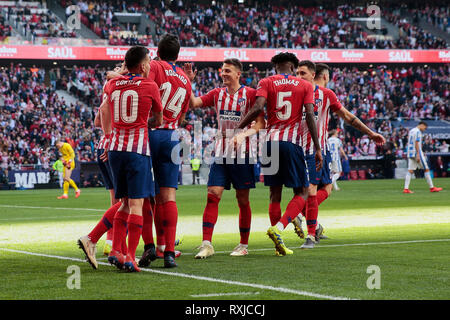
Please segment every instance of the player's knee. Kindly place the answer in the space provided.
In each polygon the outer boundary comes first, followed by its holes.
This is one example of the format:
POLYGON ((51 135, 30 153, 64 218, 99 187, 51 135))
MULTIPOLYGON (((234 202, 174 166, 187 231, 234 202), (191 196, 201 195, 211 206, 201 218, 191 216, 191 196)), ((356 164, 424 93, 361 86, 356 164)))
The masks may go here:
POLYGON ((317 185, 310 184, 308 188, 308 195, 315 196, 317 193, 317 185))
POLYGON ((247 205, 249 201, 248 193, 241 193, 237 192, 236 194, 236 198, 238 203, 238 205, 247 205))
POLYGON ((329 184, 325 186, 324 189, 327 193, 328 195, 329 196, 332 192, 332 186, 333 185, 329 184))
POLYGON ((70 178, 65 177, 64 179, 63 177, 63 181, 66 182, 70 182, 70 178))

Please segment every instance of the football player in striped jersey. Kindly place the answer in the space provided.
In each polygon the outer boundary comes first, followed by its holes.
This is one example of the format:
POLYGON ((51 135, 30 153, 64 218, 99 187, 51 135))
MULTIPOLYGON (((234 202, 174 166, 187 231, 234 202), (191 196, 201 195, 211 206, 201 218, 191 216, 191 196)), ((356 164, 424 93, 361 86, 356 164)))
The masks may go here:
POLYGON ((314 116, 314 92, 312 84, 294 75, 299 63, 298 59, 293 53, 284 52, 273 57, 271 61, 275 68, 277 74, 261 80, 258 85, 255 105, 242 121, 239 127, 243 128, 259 114, 267 102, 267 141, 265 145, 266 153, 270 160, 270 164, 264 164, 265 160, 262 160, 265 185, 270 186, 270 197, 269 214, 272 226, 268 229, 267 234, 274 243, 278 255, 292 254, 293 252, 285 246, 281 233, 306 205, 308 194, 307 190, 309 185, 308 172, 303 150, 303 135, 302 118, 305 110, 306 126, 310 132, 315 152, 315 170, 320 171, 322 167, 323 158, 320 144, 318 139, 316 123, 314 116), (280 205, 283 185, 293 189, 294 196, 289 203, 282 217, 280 205), (277 168, 272 172, 267 171, 273 167, 277 168))
POLYGON ((410 180, 415 170, 419 168, 425 170, 425 178, 430 188, 430 192, 438 192, 442 190, 442 188, 434 187, 426 157, 422 150, 422 142, 423 132, 427 129, 428 125, 425 121, 420 121, 418 125, 410 130, 408 136, 407 156, 408 158, 408 171, 406 175, 403 193, 410 193, 408 194, 415 193, 409 189, 410 180))
MULTIPOLYGON (((253 105, 255 101, 256 90, 241 84, 240 80, 243 70, 243 65, 237 58, 225 59, 221 68, 221 75, 224 86, 212 90, 200 97, 191 96, 191 108, 215 106, 218 123, 218 130, 215 143, 215 159, 211 165, 208 179, 207 200, 203 215, 203 240, 195 259, 201 259, 208 258, 214 254, 214 249, 211 243, 213 231, 218 217, 218 208, 224 189, 230 190, 232 184, 236 192, 236 197, 239 208, 239 219, 240 241, 231 253, 231 256, 244 256, 248 254, 248 244, 251 222, 251 209, 249 199, 250 189, 255 187, 254 163, 251 162, 249 137, 265 127, 263 112, 257 117, 254 125, 236 136, 236 144, 229 144, 229 138, 233 136, 239 123, 253 105)), ((185 64, 186 72, 192 81, 195 76, 191 64, 185 64)))
POLYGON ((319 204, 326 200, 332 191, 332 187, 330 174, 331 156, 327 147, 328 127, 330 114, 330 110, 335 113, 347 123, 363 133, 380 145, 385 143, 385 138, 364 125, 360 120, 341 105, 334 92, 326 87, 329 81, 329 69, 328 65, 321 63, 316 64, 308 59, 300 62, 297 71, 297 76, 305 80, 314 85, 315 113, 320 143, 324 153, 325 162, 322 171, 318 172, 311 170, 313 166, 314 151, 310 146, 309 142, 312 138, 311 133, 304 130, 304 146, 309 170, 310 184, 308 191, 309 196, 307 205, 300 215, 293 220, 296 232, 300 237, 303 233, 301 226, 301 215, 306 216, 308 235, 302 248, 307 249, 314 248, 314 244, 318 242, 323 232, 323 227, 317 223, 318 209, 319 204))
POLYGON ((110 80, 106 85, 104 91, 107 96, 107 105, 101 109, 101 116, 102 126, 106 134, 110 134, 110 139, 101 158, 109 161, 113 175, 113 181, 116 198, 121 199, 122 205, 114 216, 113 227, 113 247, 108 257, 108 261, 120 268, 124 267, 132 272, 139 272, 140 270, 135 260, 135 254, 142 232, 144 199, 154 196, 153 172, 148 135, 148 124, 161 125, 162 121, 162 106, 158 87, 156 83, 148 78, 150 61, 147 48, 140 46, 130 47, 126 54, 125 59, 126 67, 129 73, 110 80), (126 257, 122 251, 122 242, 128 230, 128 249, 126 257), (153 119, 149 119, 150 111, 153 115, 153 119))

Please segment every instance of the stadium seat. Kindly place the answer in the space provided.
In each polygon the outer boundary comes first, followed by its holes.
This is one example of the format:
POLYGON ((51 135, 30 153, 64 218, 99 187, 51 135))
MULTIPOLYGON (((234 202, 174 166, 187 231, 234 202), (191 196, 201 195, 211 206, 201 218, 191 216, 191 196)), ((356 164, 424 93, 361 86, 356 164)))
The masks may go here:
POLYGON ((350 173, 350 180, 358 180, 358 175, 356 170, 351 170, 350 173))

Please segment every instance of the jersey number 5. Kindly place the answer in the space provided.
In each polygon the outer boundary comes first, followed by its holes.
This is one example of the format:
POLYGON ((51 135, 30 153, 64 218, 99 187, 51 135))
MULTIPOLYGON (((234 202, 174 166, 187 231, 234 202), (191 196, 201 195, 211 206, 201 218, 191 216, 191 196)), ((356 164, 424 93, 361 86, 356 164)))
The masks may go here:
POLYGON ((276 115, 278 119, 284 121, 290 118, 291 116, 292 109, 292 105, 290 101, 284 99, 289 97, 292 95, 292 91, 287 91, 289 92, 279 92, 277 96, 277 101, 276 110, 281 110, 276 112, 276 115), (284 112, 280 109, 283 109, 284 107, 284 112))
POLYGON ((136 91, 132 90, 128 90, 124 91, 121 98, 121 90, 115 90, 111 95, 111 100, 113 100, 114 120, 115 123, 119 122, 120 118, 124 123, 131 123, 135 122, 138 116, 138 95, 136 91), (129 98, 131 98, 130 109, 128 111, 127 103, 129 98))
POLYGON ((161 85, 160 90, 163 91, 161 96, 161 100, 163 108, 172 111, 172 119, 176 119, 181 110, 183 102, 185 101, 186 93, 186 89, 179 87, 168 103, 169 96, 171 92, 172 86, 170 82, 166 82, 161 85))

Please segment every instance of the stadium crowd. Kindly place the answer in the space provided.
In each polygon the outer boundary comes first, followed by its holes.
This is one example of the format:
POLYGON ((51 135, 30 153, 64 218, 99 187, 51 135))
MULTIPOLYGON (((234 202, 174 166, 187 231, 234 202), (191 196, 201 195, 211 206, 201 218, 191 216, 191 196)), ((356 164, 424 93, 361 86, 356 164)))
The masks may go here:
MULTIPOLYGON (((112 1, 72 1, 62 0, 61 3, 64 8, 75 2, 79 6, 82 14, 82 21, 103 39, 109 39, 110 45, 130 45, 139 44, 153 46, 163 34, 169 32, 179 35, 181 45, 188 47, 214 46, 229 47, 274 48, 317 48, 414 49, 448 48, 448 44, 442 39, 436 37, 409 21, 402 18, 399 10, 391 10, 387 7, 383 11, 383 17, 399 28, 399 38, 395 40, 385 34, 387 29, 383 28, 376 33, 372 33, 361 24, 350 18, 367 17, 366 8, 343 5, 335 7, 301 7, 292 2, 280 6, 259 2, 254 5, 242 4, 226 4, 220 1, 213 1, 211 5, 204 5, 189 1, 173 0, 169 6, 163 1, 150 1, 146 6, 138 2, 112 1), (154 34, 149 26, 144 34, 138 35, 136 23, 120 24, 114 12, 146 13, 148 17, 154 24, 154 34)), ((440 26, 448 24, 445 8, 430 7, 426 10, 416 10, 420 15, 440 26)))
MULTIPOLYGON (((26 68, 20 64, 13 64, 0 69, 0 167, 4 171, 11 167, 32 164, 48 168, 57 157, 57 152, 53 142, 62 137, 66 137, 73 145, 79 161, 96 161, 95 148, 102 132, 93 128, 93 116, 97 109, 90 110, 81 104, 69 105, 54 92, 59 89, 70 91, 91 106, 98 106, 106 68, 74 66, 70 68, 54 68, 49 71, 50 85, 44 84, 45 71, 36 67, 26 68)), ((388 141, 387 148, 399 158, 404 156, 408 130, 401 126, 394 126, 394 122, 400 119, 450 119, 450 86, 448 79, 450 72, 450 65, 434 66, 397 67, 376 66, 362 72, 355 67, 349 67, 333 70, 329 87, 334 90, 344 106, 359 117, 371 128, 384 135, 388 141)), ((383 155, 386 150, 379 149, 365 137, 354 131, 335 117, 331 124, 333 128, 340 128, 346 153, 351 157, 383 155)), ((192 139, 195 121, 201 121, 203 130, 202 145, 204 150, 213 139, 217 125, 215 110, 211 108, 189 110, 186 116, 185 128, 192 134, 184 139, 192 139)), ((211 89, 221 86, 220 72, 215 68, 201 68, 193 85, 193 92, 197 96, 207 93, 211 89)), ((262 71, 253 66, 242 75, 242 84, 255 87, 259 80, 273 73, 271 69, 262 71)), ((447 152, 448 143, 426 137, 423 150, 430 152, 447 152)))
POLYGON ((5 20, 8 21, 10 16, 12 18, 14 26, 17 30, 21 30, 22 36, 26 37, 30 35, 33 42, 36 37, 47 37, 51 38, 55 37, 62 38, 72 38, 76 37, 75 31, 67 29, 64 23, 53 13, 50 10, 41 8, 31 8, 27 6, 9 6, 4 9, 5 20))

